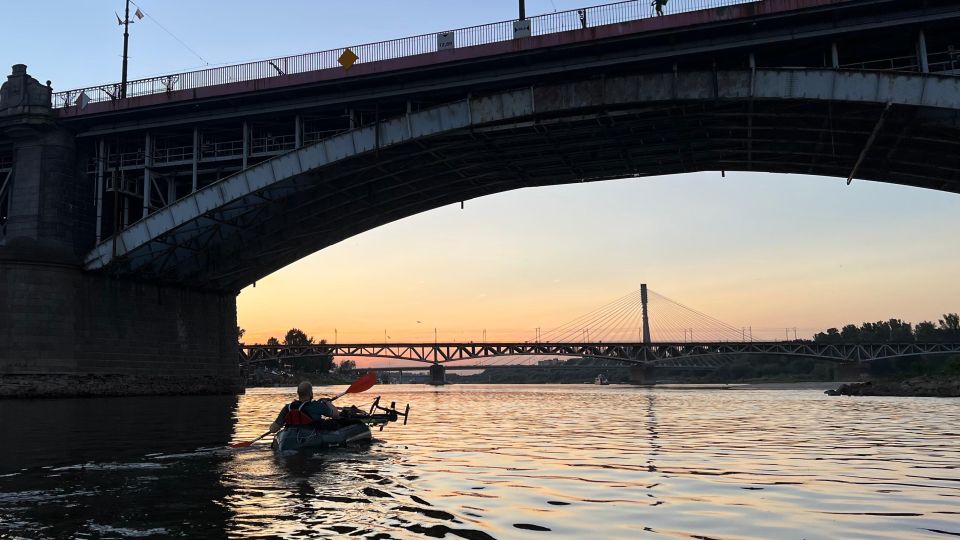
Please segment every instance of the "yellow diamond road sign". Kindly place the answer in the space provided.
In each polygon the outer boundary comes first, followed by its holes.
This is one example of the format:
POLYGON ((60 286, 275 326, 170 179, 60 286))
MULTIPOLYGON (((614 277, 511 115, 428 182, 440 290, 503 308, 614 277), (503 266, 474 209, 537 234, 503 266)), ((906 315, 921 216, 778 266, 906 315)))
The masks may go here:
POLYGON ((355 63, 358 59, 358 57, 351 49, 347 48, 343 52, 338 59, 339 64, 343 66, 348 71, 355 63))

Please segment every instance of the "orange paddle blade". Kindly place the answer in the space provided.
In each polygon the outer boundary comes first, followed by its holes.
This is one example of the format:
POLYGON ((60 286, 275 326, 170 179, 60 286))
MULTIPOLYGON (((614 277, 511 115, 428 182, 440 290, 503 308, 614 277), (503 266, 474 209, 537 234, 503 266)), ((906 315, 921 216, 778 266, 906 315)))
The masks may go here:
POLYGON ((368 372, 352 383, 345 393, 360 393, 367 390, 376 384, 377 380, 376 374, 372 372, 368 372))
POLYGON ((272 432, 268 431, 267 432, 257 437, 251 441, 247 442, 242 442, 230 444, 228 448, 243 448, 248 447, 271 433, 272 432))

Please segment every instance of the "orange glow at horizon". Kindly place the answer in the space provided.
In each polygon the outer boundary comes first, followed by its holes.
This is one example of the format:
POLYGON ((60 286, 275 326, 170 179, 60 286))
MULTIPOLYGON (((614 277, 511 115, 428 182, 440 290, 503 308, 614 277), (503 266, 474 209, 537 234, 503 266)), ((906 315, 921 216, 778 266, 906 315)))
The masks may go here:
POLYGON ((752 327, 755 339, 783 339, 785 328, 796 328, 800 338, 832 326, 896 318, 915 323, 960 310, 960 255, 955 248, 960 222, 960 199, 956 195, 863 181, 848 187, 836 179, 728 172, 726 180, 712 173, 527 189, 491 196, 413 216, 354 237, 316 253, 244 289, 238 299, 238 318, 246 343, 264 342, 296 326, 314 338, 343 343, 422 342, 446 342, 483 341, 512 341, 534 340, 538 326, 544 333, 648 283, 651 289, 736 327, 752 327))

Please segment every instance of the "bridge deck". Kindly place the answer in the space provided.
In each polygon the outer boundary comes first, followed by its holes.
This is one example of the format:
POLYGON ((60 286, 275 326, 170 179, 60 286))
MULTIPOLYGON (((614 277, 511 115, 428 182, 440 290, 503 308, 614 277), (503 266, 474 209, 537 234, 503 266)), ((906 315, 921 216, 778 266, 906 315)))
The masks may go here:
POLYGON ((349 47, 358 57, 355 65, 346 70, 338 61, 345 48, 136 80, 128 82, 127 98, 118 100, 119 82, 58 92, 54 96, 54 106, 60 109, 61 118, 254 92, 262 92, 349 78, 354 78, 498 56, 622 37, 633 34, 670 30, 760 16, 766 16, 842 3, 849 0, 676 0, 668 6, 668 16, 657 17, 646 0, 640 0, 582 8, 586 20, 580 18, 580 9, 529 18, 534 35, 515 40, 511 21, 349 47), (438 51, 438 35, 454 34, 454 45, 438 51))

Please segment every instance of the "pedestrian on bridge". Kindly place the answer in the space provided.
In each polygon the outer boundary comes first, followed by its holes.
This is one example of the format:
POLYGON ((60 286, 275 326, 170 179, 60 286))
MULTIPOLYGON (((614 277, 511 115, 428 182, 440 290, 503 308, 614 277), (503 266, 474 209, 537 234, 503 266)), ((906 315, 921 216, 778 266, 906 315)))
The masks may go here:
POLYGON ((651 4, 652 7, 655 7, 657 16, 663 16, 663 6, 667 5, 668 0, 654 0, 651 4))

